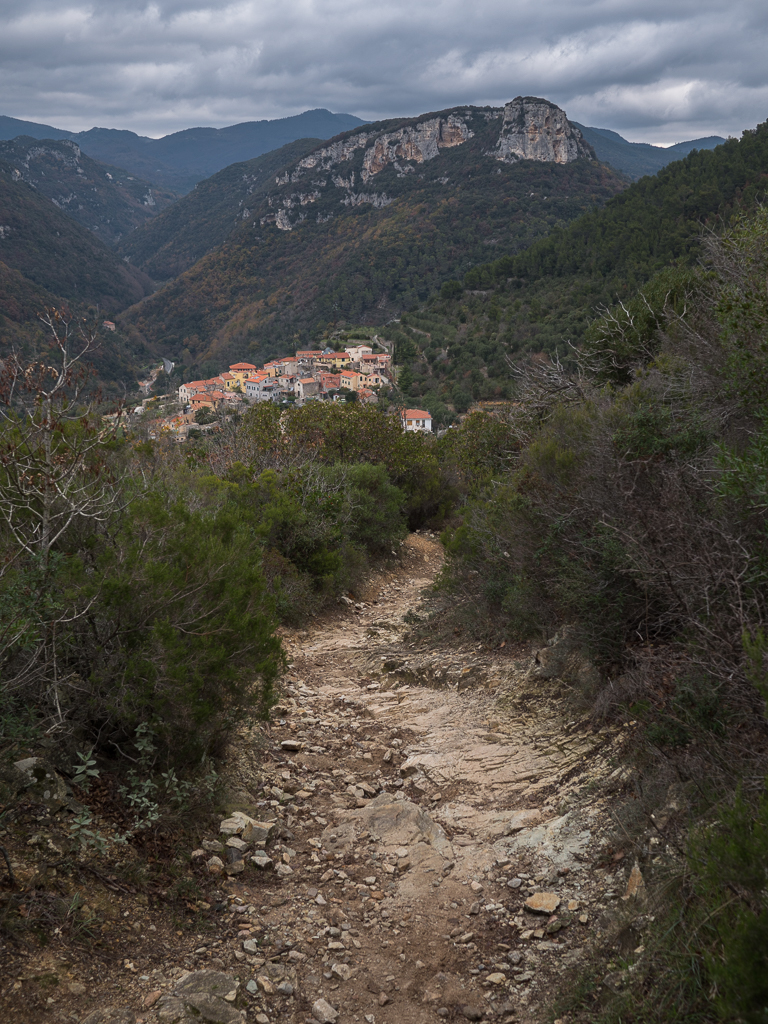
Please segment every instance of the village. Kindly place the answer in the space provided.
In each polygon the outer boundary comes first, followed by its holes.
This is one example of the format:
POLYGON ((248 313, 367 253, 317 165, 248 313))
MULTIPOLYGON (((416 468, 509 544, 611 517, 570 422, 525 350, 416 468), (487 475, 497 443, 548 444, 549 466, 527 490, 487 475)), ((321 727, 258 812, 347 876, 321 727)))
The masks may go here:
MULTIPOLYGON (((236 362, 218 376, 183 383, 177 390, 178 410, 153 422, 150 434, 169 433, 183 442, 193 433, 214 429, 222 417, 259 402, 298 406, 308 402, 346 402, 377 403, 383 388, 387 394, 397 381, 391 355, 384 351, 375 351, 371 345, 357 344, 338 352, 331 348, 298 350, 294 354, 265 362, 262 367, 246 362, 236 362)), ((432 417, 427 410, 404 408, 399 411, 403 427, 406 431, 432 432, 432 417)), ((148 398, 133 410, 135 416, 144 416, 159 400, 148 398)), ((150 390, 152 379, 141 383, 142 390, 150 390)))

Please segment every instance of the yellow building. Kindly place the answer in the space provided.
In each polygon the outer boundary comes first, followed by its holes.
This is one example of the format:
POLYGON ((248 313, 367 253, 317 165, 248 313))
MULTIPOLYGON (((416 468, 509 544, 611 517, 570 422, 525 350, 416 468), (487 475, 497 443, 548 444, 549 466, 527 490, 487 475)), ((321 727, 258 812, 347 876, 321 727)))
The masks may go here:
POLYGON ((229 372, 234 380, 226 383, 229 390, 233 390, 237 387, 244 391, 244 381, 257 371, 257 367, 253 364, 242 362, 229 366, 229 372))

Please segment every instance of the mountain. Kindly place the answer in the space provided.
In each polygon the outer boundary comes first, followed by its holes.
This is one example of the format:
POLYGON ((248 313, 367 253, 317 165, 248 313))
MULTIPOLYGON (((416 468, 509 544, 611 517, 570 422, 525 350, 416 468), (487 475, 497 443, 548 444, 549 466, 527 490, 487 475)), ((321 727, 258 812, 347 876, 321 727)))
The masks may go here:
POLYGON ((28 136, 20 136, 11 141, 0 142, 0 159, 14 168, 20 178, 108 245, 113 246, 123 237, 173 203, 178 197, 175 193, 151 186, 144 180, 129 175, 119 168, 96 161, 82 153, 78 145, 70 140, 37 140, 28 136))
MULTIPOLYGON (((571 344, 580 345, 599 310, 620 300, 630 304, 639 288, 647 289, 651 302, 662 308, 684 296, 688 277, 702 259, 701 232, 720 229, 736 213, 756 207, 763 199, 768 178, 768 122, 711 150, 696 150, 652 176, 643 178, 599 208, 562 227, 558 227, 524 251, 470 269, 461 281, 449 282, 437 296, 378 331, 395 345, 395 358, 403 368, 408 400, 430 411, 440 425, 451 421, 454 411, 464 412, 472 402, 510 397, 512 381, 509 362, 542 352, 568 359, 571 344)), ((637 300, 626 315, 637 320, 629 335, 648 329, 648 309, 637 300)))
POLYGON ((0 117, 0 139, 11 139, 23 134, 34 138, 70 139, 91 157, 119 167, 157 186, 185 193, 198 182, 232 163, 248 160, 301 138, 326 139, 365 123, 354 115, 332 113, 324 109, 315 109, 295 116, 272 120, 252 121, 217 129, 207 127, 191 128, 156 139, 141 136, 129 131, 95 127, 85 132, 73 133, 8 117, 0 117))
MULTIPOLYGON (((7 352, 13 345, 28 352, 39 351, 43 338, 38 316, 48 306, 67 306, 75 315, 84 315, 98 323, 104 318, 114 319, 118 312, 149 294, 154 286, 147 275, 125 263, 101 242, 93 233, 56 207, 44 194, 23 179, 16 164, 0 158, 0 350, 7 352)), ((107 392, 123 381, 130 392, 135 386, 137 361, 153 354, 139 343, 128 343, 117 333, 101 329, 99 348, 91 353, 91 360, 107 392)))
POLYGON ((320 139, 300 139, 249 161, 233 164, 197 184, 193 190, 159 215, 153 223, 123 239, 118 248, 119 254, 148 273, 156 281, 164 281, 177 276, 223 242, 239 224, 250 217, 251 208, 274 183, 274 175, 286 165, 293 163, 321 144, 320 139))
POLYGON ((0 140, 10 140, 20 136, 27 136, 37 139, 46 139, 55 140, 70 139, 74 138, 74 133, 47 125, 14 118, 4 115, 0 115, 0 140))
POLYGON ((0 158, 0 260, 5 266, 17 271, 35 287, 77 306, 98 303, 104 313, 116 313, 150 293, 153 286, 147 274, 130 266, 105 247, 93 234, 55 206, 46 196, 22 179, 17 166, 0 158))
MULTIPOLYGON (((137 337, 153 345, 161 340, 171 358, 188 362, 215 357, 275 354, 294 338, 321 334, 329 322, 361 320, 380 324, 422 300, 444 281, 488 260, 488 252, 515 254, 558 225, 563 225, 625 188, 626 179, 595 161, 592 150, 560 109, 544 100, 521 96, 503 108, 459 107, 418 117, 380 122, 350 131, 288 163, 269 185, 238 208, 238 222, 223 243, 125 318, 137 337)), ((153 223, 137 230, 127 244, 140 256, 139 267, 170 266, 174 235, 163 233, 173 214, 168 210, 153 223)), ((192 196, 174 207, 180 249, 187 235, 186 212, 192 216, 192 196)))
POLYGON ((721 137, 713 136, 685 142, 666 148, 644 143, 634 143, 630 142, 617 133, 608 129, 586 127, 574 122, 587 142, 593 147, 598 159, 625 173, 635 181, 645 175, 653 175, 673 161, 681 159, 694 149, 710 150, 727 141, 721 137))

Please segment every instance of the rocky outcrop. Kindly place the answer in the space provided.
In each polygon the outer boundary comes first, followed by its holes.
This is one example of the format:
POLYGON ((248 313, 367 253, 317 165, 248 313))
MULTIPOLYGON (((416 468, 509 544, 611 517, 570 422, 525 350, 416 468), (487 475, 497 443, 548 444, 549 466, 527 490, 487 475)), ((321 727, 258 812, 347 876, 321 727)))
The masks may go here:
MULTIPOLYGON (((582 157, 591 158, 595 154, 560 108, 546 100, 529 97, 518 97, 502 108, 474 108, 432 115, 392 130, 365 128, 318 148, 275 177, 276 186, 283 188, 298 183, 306 188, 311 183, 310 201, 321 200, 317 223, 324 223, 333 215, 328 206, 337 203, 348 208, 366 204, 378 209, 388 206, 401 194, 397 186, 389 188, 390 193, 368 191, 377 175, 389 167, 399 179, 415 175, 420 166, 439 157, 442 151, 463 145, 474 138, 474 148, 484 150, 485 155, 510 164, 525 160, 565 164, 582 157)), ((261 224, 273 224, 280 230, 290 231, 306 218, 301 212, 293 213, 297 196, 278 195, 267 197, 268 204, 284 207, 281 212, 263 217, 261 224)), ((436 179, 445 185, 450 179, 444 176, 436 179)))
MULTIPOLYGON (((437 157, 441 149, 454 147, 467 141, 473 134, 463 119, 455 115, 450 115, 445 118, 436 118, 389 133, 378 136, 371 147, 367 149, 364 157, 361 178, 366 182, 379 173, 388 165, 403 160, 420 163, 437 157)), ((406 173, 406 169, 397 166, 399 173, 406 173)))
MULTIPOLYGON (((290 177, 290 181, 297 181, 303 171, 320 169, 329 170, 338 164, 348 161, 358 149, 365 147, 372 133, 360 132, 312 152, 299 161, 290 177)), ((288 179, 288 172, 282 178, 276 178, 277 184, 285 184, 288 179)))
POLYGON ((517 97, 505 106, 503 122, 495 153, 497 158, 507 163, 513 163, 524 159, 562 164, 568 163, 580 158, 593 156, 591 148, 583 139, 580 132, 568 120, 564 111, 549 101, 533 97, 517 97))
MULTIPOLYGON (((276 179, 276 184, 285 184, 289 181, 297 181, 305 171, 328 170, 351 159, 357 150, 365 148, 361 177, 365 183, 390 164, 396 164, 400 160, 411 161, 418 164, 437 157, 441 149, 454 147, 467 141, 473 134, 463 118, 451 114, 445 117, 437 117, 390 132, 380 134, 362 131, 317 150, 300 160, 291 174, 286 173, 276 179)), ((349 182, 334 177, 333 182, 337 187, 351 188, 354 183, 354 178, 349 182)), ((409 168, 398 166, 398 173, 408 173, 409 168)))
POLYGON ((383 208, 391 204, 393 200, 384 193, 358 193, 348 192, 346 196, 340 201, 342 205, 352 207, 364 204, 369 204, 376 208, 383 208))

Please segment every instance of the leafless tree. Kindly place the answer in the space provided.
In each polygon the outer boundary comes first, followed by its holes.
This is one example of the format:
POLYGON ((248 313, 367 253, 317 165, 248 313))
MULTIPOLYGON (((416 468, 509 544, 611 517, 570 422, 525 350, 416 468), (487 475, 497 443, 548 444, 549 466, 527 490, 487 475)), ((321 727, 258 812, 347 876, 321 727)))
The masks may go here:
POLYGON ((8 529, 13 546, 0 565, 0 577, 21 552, 37 557, 45 568, 53 547, 77 519, 91 519, 103 522, 115 511, 121 500, 104 455, 107 440, 116 433, 120 419, 119 412, 108 429, 94 411, 99 396, 93 389, 92 373, 84 361, 96 344, 95 329, 53 307, 40 316, 51 340, 49 357, 26 363, 16 351, 4 358, 0 370, 0 517, 8 529))

